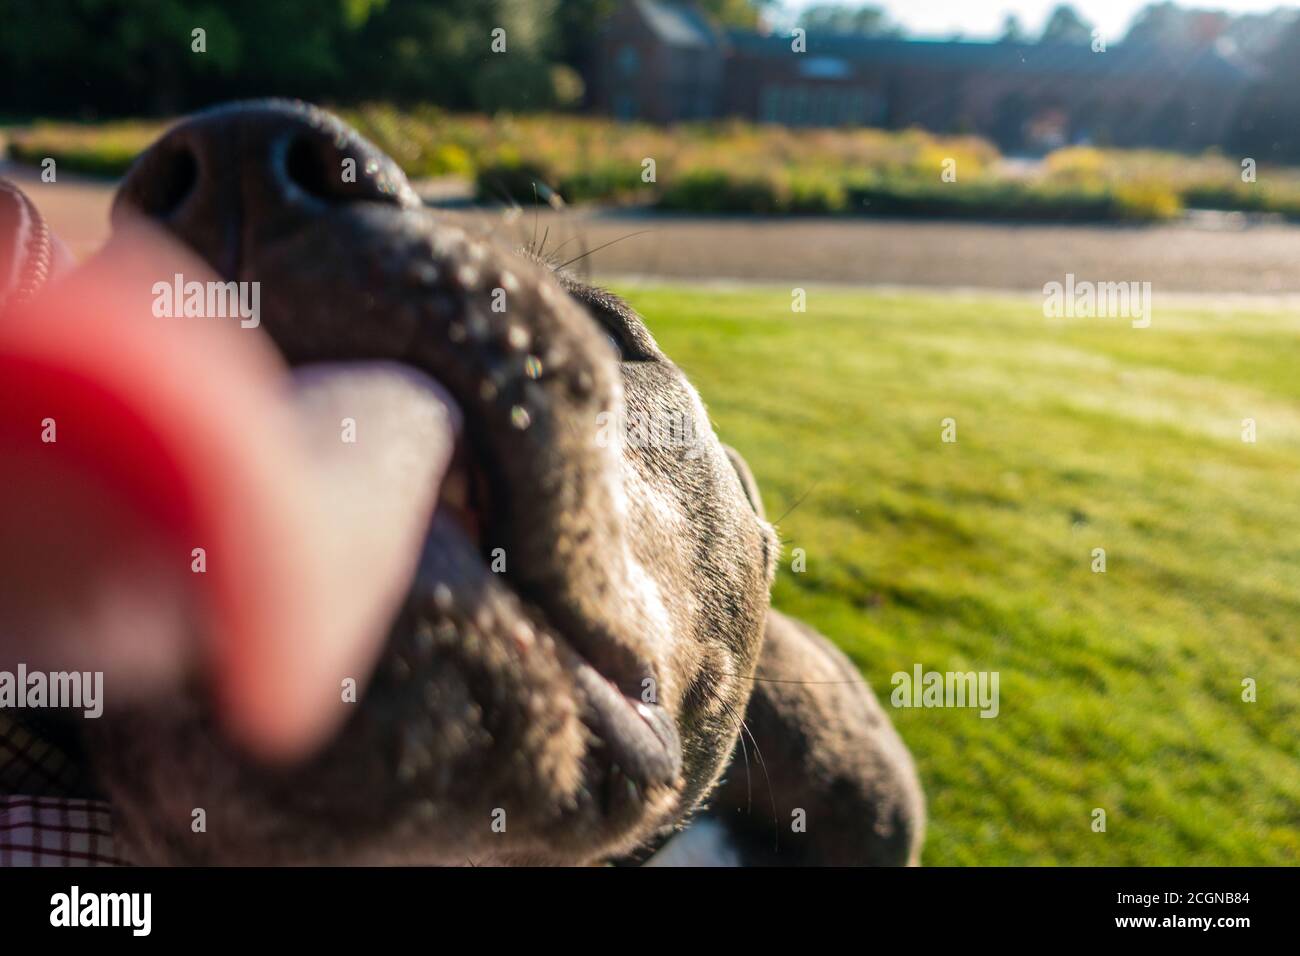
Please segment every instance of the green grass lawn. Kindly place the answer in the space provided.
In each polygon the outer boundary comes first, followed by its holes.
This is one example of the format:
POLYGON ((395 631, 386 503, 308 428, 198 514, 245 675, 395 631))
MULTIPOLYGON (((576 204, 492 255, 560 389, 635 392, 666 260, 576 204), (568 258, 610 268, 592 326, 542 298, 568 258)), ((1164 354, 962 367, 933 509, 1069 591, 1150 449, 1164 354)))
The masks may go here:
POLYGON ((1300 855, 1300 315, 1161 306, 1157 291, 1152 328, 1134 330, 1126 319, 1047 321, 1038 299, 809 290, 807 313, 792 314, 789 288, 731 291, 651 287, 622 289, 699 389, 721 438, 740 449, 757 473, 771 518, 808 496, 778 527, 787 549, 774 591, 775 605, 816 625, 851 655, 886 706, 896 670, 998 670, 1001 715, 983 720, 975 710, 889 710, 921 769, 930 815, 924 861, 929 864, 1296 864, 1300 855), (1092 572, 1092 548, 1106 549, 1107 573, 1092 572), (956 419, 957 443, 940 441, 944 418, 956 419), (806 549, 807 571, 791 572, 790 552, 806 549), (1244 418, 1257 420, 1257 443, 1242 442, 1244 418), (1257 681, 1257 703, 1241 700, 1246 676, 1257 681), (1091 830, 1094 807, 1107 813, 1106 833, 1091 830))

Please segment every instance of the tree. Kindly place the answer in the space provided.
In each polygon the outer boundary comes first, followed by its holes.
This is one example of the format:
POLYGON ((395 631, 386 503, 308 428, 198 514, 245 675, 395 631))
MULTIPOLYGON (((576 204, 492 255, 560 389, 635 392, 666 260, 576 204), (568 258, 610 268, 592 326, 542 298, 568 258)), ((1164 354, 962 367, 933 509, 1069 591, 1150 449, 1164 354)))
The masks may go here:
POLYGON ((555 98, 550 68, 557 56, 554 13, 562 5, 555 0, 388 0, 381 14, 370 18, 343 51, 347 63, 348 89, 339 91, 339 99, 388 98, 403 102, 432 101, 453 109, 530 109, 551 107, 555 98), (490 53, 489 39, 496 28, 505 30, 506 53, 490 53))
POLYGON ((1300 160, 1300 105, 1294 91, 1300 80, 1300 20, 1293 15, 1285 26, 1271 13, 1269 22, 1276 28, 1272 45, 1255 61, 1262 69, 1258 82, 1252 85, 1242 100, 1227 147, 1243 155, 1280 162, 1294 163, 1300 160))
POLYGON ((361 25, 378 12, 380 0, 225 0, 220 4, 199 0, 5 0, 0 20, 0 89, 22 90, 22 99, 10 98, 4 106, 26 112, 129 113, 170 113, 219 100, 252 95, 293 95, 319 98, 345 90, 344 54, 361 25))
MULTIPOLYGON (((550 19, 553 51, 559 62, 584 73, 591 65, 590 59, 601 25, 620 5, 621 0, 561 0, 550 19)), ((762 14, 779 6, 779 0, 696 0, 696 5, 709 20, 722 27, 754 28, 762 14)))
POLYGON ((760 10, 774 6, 773 0, 696 0, 696 5, 713 21, 725 27, 750 28, 758 25, 760 10))
POLYGON ((890 25, 883 9, 870 5, 853 6, 849 4, 828 2, 814 4, 805 10, 799 21, 799 25, 810 31, 863 36, 883 36, 894 35, 899 31, 890 25))
POLYGON ((1020 19, 1014 12, 1005 14, 1000 42, 1015 43, 1021 43, 1026 42, 1028 38, 1020 19))
MULTIPOLYGON (((602 21, 620 0, 149 0, 0 0, 0 109, 8 115, 75 114, 87 117, 128 113, 172 114, 232 98, 279 95, 344 104, 364 100, 435 103, 453 109, 541 109, 570 103, 582 86, 573 69, 582 67, 602 21), (497 27, 506 30, 506 53, 490 52, 490 38, 497 27), (202 28, 205 48, 195 50, 191 32, 202 28)), ((753 26, 775 0, 696 0, 704 13, 721 26, 753 26)))
POLYGON ((1168 48, 1188 46, 1191 36, 1189 21, 1192 11, 1187 11, 1172 2, 1166 2, 1151 3, 1141 9, 1134 17, 1125 36, 1125 41, 1168 48))
POLYGON ((1073 6, 1067 3, 1061 3, 1050 13, 1039 42, 1050 42, 1088 45, 1091 41, 1092 25, 1083 19, 1073 6))

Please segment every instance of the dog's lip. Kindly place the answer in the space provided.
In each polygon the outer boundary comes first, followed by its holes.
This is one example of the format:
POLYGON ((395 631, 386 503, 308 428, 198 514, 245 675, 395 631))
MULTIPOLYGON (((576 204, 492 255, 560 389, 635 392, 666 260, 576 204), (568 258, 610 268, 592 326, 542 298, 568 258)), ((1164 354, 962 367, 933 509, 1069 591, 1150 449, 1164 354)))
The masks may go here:
POLYGON ((602 743, 609 748, 610 772, 621 772, 642 787, 671 785, 681 770, 680 741, 671 717, 663 707, 632 699, 620 691, 612 681, 584 659, 575 672, 575 678, 591 709, 597 726, 592 728, 602 743))
MULTIPOLYGON (((603 752, 607 788, 617 788, 619 777, 625 777, 637 786, 635 794, 607 794, 604 803, 607 812, 631 798, 638 801, 648 789, 673 785, 679 776, 682 759, 680 741, 673 718, 662 705, 637 699, 620 689, 633 676, 603 672, 584 655, 577 642, 548 621, 545 604, 534 599, 525 603, 519 619, 535 630, 545 631, 560 644, 582 700, 584 720, 603 752)), ((487 564, 479 531, 485 520, 477 508, 491 508, 490 503, 461 496, 458 486, 485 483, 472 481, 472 475, 487 466, 476 458, 464 435, 460 436, 451 466, 442 483, 442 490, 425 546, 435 546, 439 535, 460 534, 471 542, 483 565, 487 564)), ((507 571, 492 576, 517 598, 521 597, 507 571)), ((502 634, 509 634, 520 621, 502 621, 502 634)), ((462 611, 472 614, 478 609, 461 607, 462 611)))

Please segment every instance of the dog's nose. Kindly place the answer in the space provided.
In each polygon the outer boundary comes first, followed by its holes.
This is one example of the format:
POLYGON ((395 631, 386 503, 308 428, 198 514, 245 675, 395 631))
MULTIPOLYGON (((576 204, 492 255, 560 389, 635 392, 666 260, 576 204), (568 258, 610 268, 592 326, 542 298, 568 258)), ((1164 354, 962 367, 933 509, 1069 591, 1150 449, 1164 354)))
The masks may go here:
POLYGON ((411 206, 419 203, 401 170, 391 159, 334 116, 306 104, 271 100, 234 104, 201 113, 178 124, 138 158, 121 185, 112 211, 115 224, 122 216, 141 215, 160 223, 199 253, 225 278, 237 278, 249 236, 301 227, 323 213, 348 204, 370 202, 411 206))

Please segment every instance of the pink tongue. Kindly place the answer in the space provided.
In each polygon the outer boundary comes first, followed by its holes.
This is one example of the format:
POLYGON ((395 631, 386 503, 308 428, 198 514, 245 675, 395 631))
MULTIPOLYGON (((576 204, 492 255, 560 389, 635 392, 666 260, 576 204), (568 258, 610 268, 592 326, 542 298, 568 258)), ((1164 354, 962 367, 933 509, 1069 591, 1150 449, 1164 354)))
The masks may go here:
POLYGON ((221 717, 232 734, 261 757, 288 759, 320 743, 349 713, 351 680, 361 691, 413 574, 460 425, 453 403, 434 382, 416 371, 387 363, 324 364, 289 375, 263 333, 234 319, 154 316, 155 284, 214 280, 205 268, 156 236, 141 233, 122 240, 23 310, 0 316, 0 670, 24 661, 30 669, 105 670, 107 701, 175 691, 181 670, 196 656, 209 674, 221 717))

